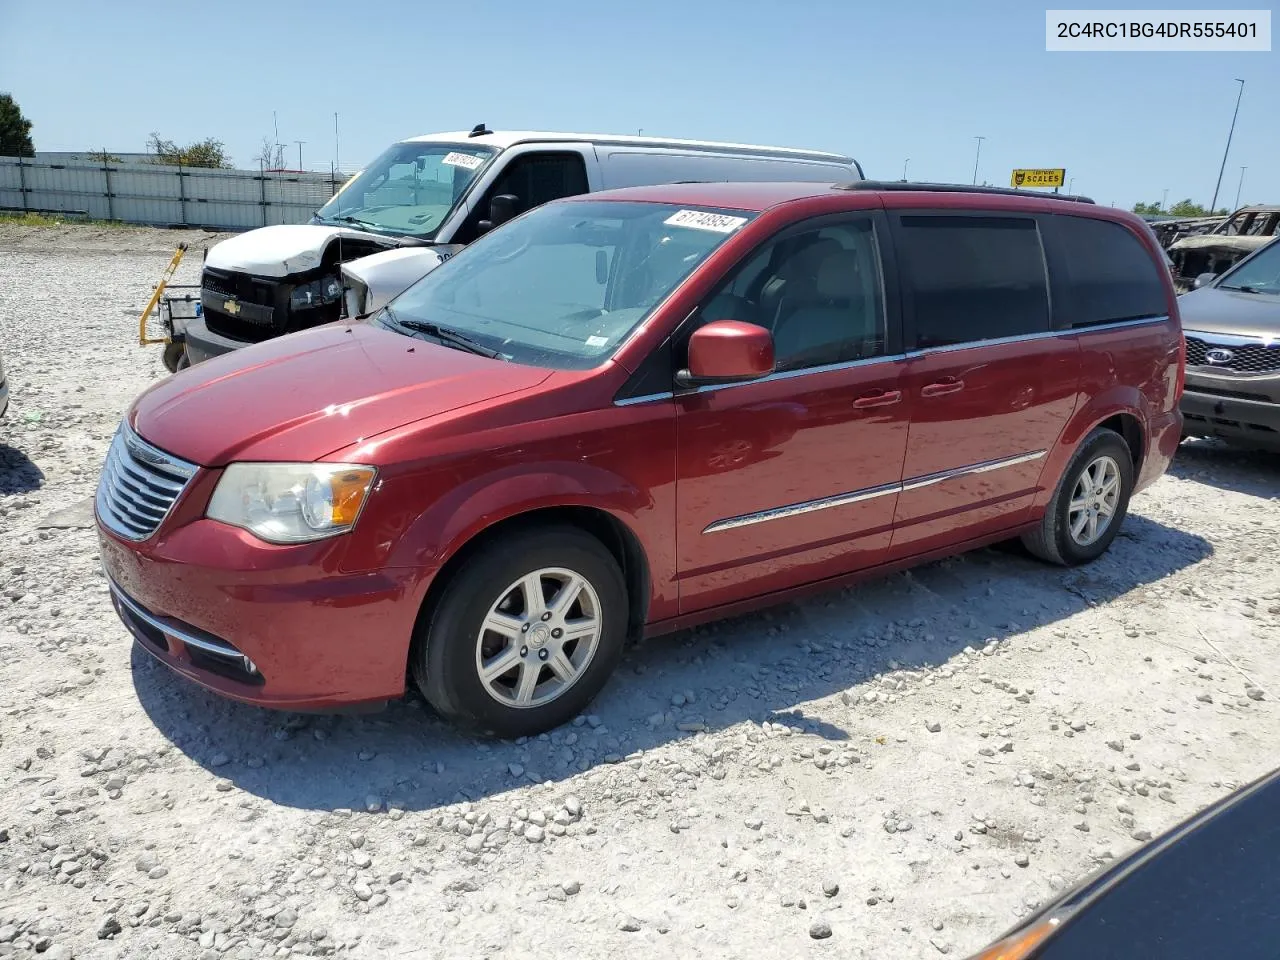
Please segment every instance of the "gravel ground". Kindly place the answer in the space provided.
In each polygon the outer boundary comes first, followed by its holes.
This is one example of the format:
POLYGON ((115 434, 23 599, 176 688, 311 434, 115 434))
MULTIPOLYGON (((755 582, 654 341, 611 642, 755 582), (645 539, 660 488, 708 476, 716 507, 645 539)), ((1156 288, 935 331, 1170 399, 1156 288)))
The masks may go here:
MULTIPOLYGON (((182 681, 135 648, 111 609, 91 530, 91 495, 110 435, 132 397, 163 373, 159 348, 134 343, 135 317, 180 236, 170 231, 0 228, 0 342, 14 395, 0 437, 0 847, 0 957, 90 958, 331 956, 408 958, 566 956, 895 958, 967 955, 1057 891, 1274 765, 1280 734, 1280 554, 1280 458, 1186 444, 1169 476, 1139 498, 1111 553, 1089 568, 1058 571, 1011 552, 981 551, 826 597, 649 643, 631 654, 590 715, 527 743, 464 739, 411 696, 378 715, 335 717, 286 716, 223 702, 182 681)), ((180 278, 196 278, 198 248, 180 278)))

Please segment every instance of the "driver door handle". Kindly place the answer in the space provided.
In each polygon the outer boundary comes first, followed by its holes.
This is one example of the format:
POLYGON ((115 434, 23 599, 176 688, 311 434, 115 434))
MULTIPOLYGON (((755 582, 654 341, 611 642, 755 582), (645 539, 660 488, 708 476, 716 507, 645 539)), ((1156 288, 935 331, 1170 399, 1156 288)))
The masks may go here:
POLYGON ((854 408, 863 409, 890 405, 898 403, 901 399, 901 391, 896 390, 890 391, 878 390, 859 397, 853 401, 854 408))
POLYGON ((939 381, 925 385, 921 390, 921 397, 934 397, 946 395, 961 391, 965 388, 964 380, 949 377, 939 381))

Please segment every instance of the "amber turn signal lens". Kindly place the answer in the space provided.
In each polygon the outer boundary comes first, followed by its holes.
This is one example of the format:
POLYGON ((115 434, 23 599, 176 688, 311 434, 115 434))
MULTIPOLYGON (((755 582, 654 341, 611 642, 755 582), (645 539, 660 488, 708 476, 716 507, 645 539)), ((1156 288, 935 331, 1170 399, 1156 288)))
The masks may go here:
POLYGON ((330 476, 330 484, 332 501, 332 525, 336 527, 348 526, 354 523, 371 487, 374 471, 368 468, 358 468, 344 471, 330 476))
POLYGON ((1059 927, 1058 917, 1041 922, 1032 927, 1021 930, 991 946, 973 956, 970 960, 1024 960, 1059 927))

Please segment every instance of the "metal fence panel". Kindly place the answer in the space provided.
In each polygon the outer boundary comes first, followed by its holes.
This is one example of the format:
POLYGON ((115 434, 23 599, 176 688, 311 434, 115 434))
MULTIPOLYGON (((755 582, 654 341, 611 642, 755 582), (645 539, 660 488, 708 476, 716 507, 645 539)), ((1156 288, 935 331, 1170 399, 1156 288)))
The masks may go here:
POLYGON ((161 226, 185 225, 240 230, 266 225, 304 223, 345 182, 346 176, 317 173, 286 173, 182 167, 146 163, 46 162, 0 157, 0 210, 58 212, 92 218, 161 226))

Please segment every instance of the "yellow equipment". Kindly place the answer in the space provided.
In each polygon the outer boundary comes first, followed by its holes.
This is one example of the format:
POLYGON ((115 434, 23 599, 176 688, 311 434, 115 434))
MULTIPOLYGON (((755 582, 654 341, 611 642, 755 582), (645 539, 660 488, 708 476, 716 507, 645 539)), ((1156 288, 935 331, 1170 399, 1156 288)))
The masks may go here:
POLYGON ((165 292, 166 287, 174 275, 188 247, 187 243, 180 243, 154 291, 139 320, 139 341, 140 345, 146 345, 172 342, 172 332, 171 325, 166 331, 166 335, 162 338, 149 338, 147 332, 147 321, 160 302, 165 292))

